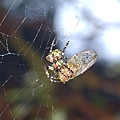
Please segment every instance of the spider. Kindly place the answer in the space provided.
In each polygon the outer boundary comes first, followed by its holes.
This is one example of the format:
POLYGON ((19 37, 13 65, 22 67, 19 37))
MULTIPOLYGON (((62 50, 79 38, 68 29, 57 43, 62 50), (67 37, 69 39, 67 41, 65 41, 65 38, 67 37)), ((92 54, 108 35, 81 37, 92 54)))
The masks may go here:
POLYGON ((49 53, 46 57, 47 61, 49 61, 51 64, 47 66, 44 66, 45 72, 47 76, 47 78, 54 82, 60 82, 64 83, 83 73, 84 72, 89 68, 96 62, 97 58, 97 53, 93 50, 86 50, 78 53, 72 56, 71 58, 67 59, 64 55, 65 50, 67 47, 70 41, 68 41, 62 51, 61 51, 58 49, 52 50, 54 45, 55 39, 54 39, 51 45, 50 51, 49 53), (52 71, 53 71, 54 75, 50 75, 49 70, 52 71), (59 80, 59 81, 55 81, 58 80, 59 80))

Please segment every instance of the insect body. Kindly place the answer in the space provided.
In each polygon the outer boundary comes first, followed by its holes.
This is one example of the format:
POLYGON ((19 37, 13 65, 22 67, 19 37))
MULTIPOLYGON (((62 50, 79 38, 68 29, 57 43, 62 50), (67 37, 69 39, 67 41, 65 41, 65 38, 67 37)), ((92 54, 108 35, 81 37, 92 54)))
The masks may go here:
POLYGON ((95 51, 93 50, 86 50, 78 53, 72 56, 71 58, 67 59, 65 58, 64 53, 65 50, 69 42, 69 40, 66 44, 65 48, 64 46, 62 53, 59 49, 52 50, 52 48, 54 43, 52 43, 51 47, 50 52, 46 58, 51 64, 52 65, 45 66, 45 69, 47 77, 52 81, 57 82, 54 80, 59 80, 64 83, 83 73, 84 72, 89 68, 95 63, 97 59, 97 55, 95 51), (52 76, 51 77, 48 71, 48 70, 50 70, 54 72, 54 75, 52 76))

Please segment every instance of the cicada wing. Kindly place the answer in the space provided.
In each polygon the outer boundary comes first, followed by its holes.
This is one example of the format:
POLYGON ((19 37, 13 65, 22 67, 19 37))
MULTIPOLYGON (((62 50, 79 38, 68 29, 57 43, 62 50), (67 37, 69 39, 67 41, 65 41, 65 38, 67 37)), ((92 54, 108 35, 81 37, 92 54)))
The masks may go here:
POLYGON ((91 67, 96 61, 98 56, 96 52, 93 50, 87 50, 80 52, 76 54, 67 60, 67 63, 70 64, 78 65, 79 67, 78 66, 77 71, 74 76, 75 77, 81 74, 91 67))

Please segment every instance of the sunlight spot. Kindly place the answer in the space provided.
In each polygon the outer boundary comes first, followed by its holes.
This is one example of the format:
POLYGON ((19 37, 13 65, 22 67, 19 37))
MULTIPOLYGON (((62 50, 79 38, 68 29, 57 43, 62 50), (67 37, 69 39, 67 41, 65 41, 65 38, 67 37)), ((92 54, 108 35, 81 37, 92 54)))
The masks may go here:
POLYGON ((95 0, 88 5, 88 8, 89 6, 92 11, 94 15, 103 20, 107 22, 113 22, 114 21, 115 22, 120 21, 120 16, 118 12, 120 11, 120 2, 117 0, 95 0))

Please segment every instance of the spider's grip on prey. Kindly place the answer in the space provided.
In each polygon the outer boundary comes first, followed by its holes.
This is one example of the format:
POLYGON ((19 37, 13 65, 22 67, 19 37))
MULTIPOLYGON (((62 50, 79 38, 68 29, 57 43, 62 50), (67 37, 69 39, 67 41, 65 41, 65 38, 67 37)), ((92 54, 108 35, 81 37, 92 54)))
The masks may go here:
POLYGON ((50 51, 48 55, 47 54, 46 58, 50 63, 51 64, 46 67, 45 68, 45 72, 47 76, 47 78, 51 80, 52 82, 56 82, 57 79, 60 82, 64 83, 70 80, 71 79, 73 79, 84 72, 88 69, 96 62, 97 58, 98 57, 96 52, 93 50, 86 50, 78 53, 72 56, 71 58, 67 59, 66 58, 64 55, 65 50, 67 47, 70 41, 68 41, 62 51, 62 52, 58 49, 52 50, 54 45, 55 39, 54 39, 51 45, 50 51), (53 71, 54 75, 50 75, 49 70, 52 71, 53 71))

